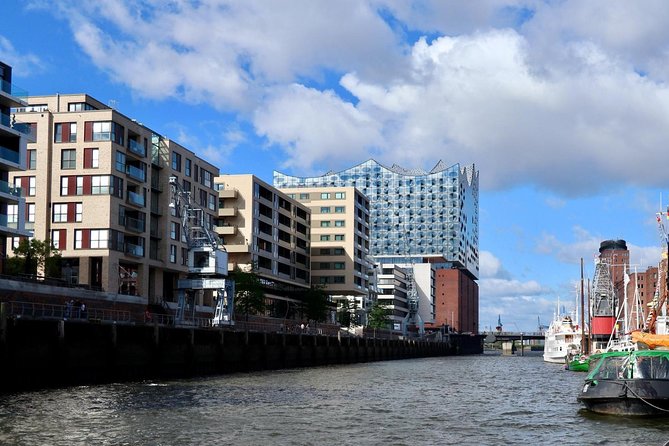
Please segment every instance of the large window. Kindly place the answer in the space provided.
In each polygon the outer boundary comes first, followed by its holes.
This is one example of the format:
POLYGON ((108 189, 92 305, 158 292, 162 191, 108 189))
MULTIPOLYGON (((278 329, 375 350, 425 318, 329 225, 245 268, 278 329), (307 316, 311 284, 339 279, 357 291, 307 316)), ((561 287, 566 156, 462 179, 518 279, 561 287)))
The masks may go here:
POLYGON ((83 214, 83 203, 53 203, 52 221, 55 223, 76 222, 81 222, 83 214))
POLYGON ((124 134, 125 130, 123 126, 111 121, 105 121, 101 122, 85 122, 85 141, 112 141, 120 145, 124 145, 124 134))
POLYGON ((329 199, 331 198, 331 194, 329 193, 324 193, 326 192, 319 194, 321 195, 320 198, 323 199, 329 199))
POLYGON ((176 263, 177 259, 177 249, 176 245, 170 245, 169 259, 170 263, 176 263))
POLYGON ((185 158, 185 165, 184 174, 189 177, 191 176, 192 160, 187 158, 186 160, 185 158))
POLYGON ((61 151, 61 169, 65 170, 72 169, 76 168, 76 149, 65 149, 61 151))
POLYGON ((68 203, 64 203, 62 204, 54 204, 53 207, 52 221, 55 223, 63 222, 67 222, 68 203))
POLYGON ((90 230, 90 249, 104 249, 108 248, 109 234, 109 230, 103 229, 105 230, 90 230))
POLYGON ((14 204, 8 204, 7 207, 7 219, 8 227, 16 228, 18 223, 18 205, 14 204))
POLYGON ((91 195, 106 195, 110 193, 110 176, 91 176, 91 195))
POLYGON ((56 123, 54 131, 54 142, 58 143, 67 142, 76 142, 77 127, 75 123, 56 123))

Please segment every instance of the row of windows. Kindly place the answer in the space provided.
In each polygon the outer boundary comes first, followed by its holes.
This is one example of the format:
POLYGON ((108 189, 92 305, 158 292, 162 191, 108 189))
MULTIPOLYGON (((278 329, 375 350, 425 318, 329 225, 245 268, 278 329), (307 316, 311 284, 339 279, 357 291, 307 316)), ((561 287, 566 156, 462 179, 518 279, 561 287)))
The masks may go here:
MULTIPOLYGON (((207 170, 196 165, 194 171, 194 180, 199 183, 208 188, 214 189, 214 174, 207 170)), ((173 151, 171 155, 171 166, 174 171, 181 172, 182 168, 182 154, 173 151)), ((184 171, 185 176, 190 177, 193 173, 193 164, 191 159, 185 158, 184 171)))
MULTIPOLYGON (((332 221, 325 220, 320 222, 320 227, 332 227, 332 221)), ((334 227, 344 227, 345 225, 345 221, 343 220, 335 220, 334 223, 334 227)))
MULTIPOLYGON (((336 241, 343 241, 345 240, 345 236, 342 234, 337 234, 333 236, 333 239, 336 241)), ((331 235, 320 235, 320 241, 331 241, 331 235)))
MULTIPOLYGON (((325 213, 331 213, 332 211, 332 207, 328 206, 323 206, 321 207, 320 208, 320 213, 324 214, 325 213)), ((345 213, 345 206, 335 206, 334 209, 334 213, 345 213)))

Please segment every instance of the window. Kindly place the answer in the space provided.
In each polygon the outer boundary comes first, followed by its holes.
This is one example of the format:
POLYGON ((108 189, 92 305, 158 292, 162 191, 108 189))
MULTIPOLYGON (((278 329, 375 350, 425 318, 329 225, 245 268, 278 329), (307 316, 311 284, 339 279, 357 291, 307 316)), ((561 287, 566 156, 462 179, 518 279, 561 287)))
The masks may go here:
POLYGON ((30 223, 34 223, 35 221, 35 203, 28 203, 27 206, 27 211, 26 222, 30 223))
POLYGON ((14 204, 8 204, 7 207, 7 219, 8 227, 16 228, 18 223, 18 205, 14 204))
POLYGON ((77 103, 68 103, 68 111, 71 112, 76 111, 97 110, 93 106, 87 103, 83 102, 79 102, 77 103))
POLYGON ((344 227, 345 225, 345 221, 343 220, 335 220, 335 227, 344 227))
POLYGON ((172 169, 179 172, 181 171, 181 154, 174 152, 172 152, 171 165, 172 169))
POLYGON ((341 270, 345 269, 345 262, 334 262, 333 265, 334 265, 334 269, 339 270, 341 270))
POLYGON ((65 230, 52 230, 51 235, 51 242, 53 247, 57 249, 61 250, 65 249, 64 240, 65 236, 64 234, 65 230), (61 239, 63 243, 62 247, 61 245, 61 239), (61 238, 61 233, 63 233, 63 235, 61 238))
POLYGON ((344 255, 345 253, 343 248, 334 248, 333 251, 333 255, 344 255))
POLYGON ((170 222, 170 238, 173 240, 178 240, 179 238, 179 225, 175 222, 170 222))
POLYGON ((176 245, 170 245, 170 249, 169 258, 170 263, 176 263, 177 259, 177 249, 176 245))
POLYGON ((28 166, 28 170, 34 170, 36 169, 37 151, 35 150, 27 150, 28 166))
POLYGON ((345 207, 343 206, 336 206, 335 209, 335 213, 344 213, 345 211, 345 207))
POLYGON ((76 169, 76 149, 65 149, 61 151, 61 169, 76 169))
POLYGON ((117 150, 115 157, 115 166, 116 170, 125 173, 126 171, 126 157, 125 153, 118 151, 117 150))
POLYGON ((108 230, 90 230, 90 249, 104 249, 108 248, 109 232, 108 230))
POLYGON ((83 204, 81 203, 76 203, 75 206, 75 221, 78 222, 82 222, 83 210, 83 204))
POLYGON ((191 171, 192 163, 191 159, 187 159, 189 158, 185 159, 184 174, 189 177, 191 176, 191 171))
POLYGON ((53 206, 52 218, 52 222, 56 223, 75 222, 81 222, 83 214, 83 203, 54 203, 53 206))
POLYGON ((29 185, 28 190, 28 196, 35 196, 36 194, 36 177, 32 176, 30 176, 28 181, 29 185))
POLYGON ((74 249, 82 249, 83 231, 81 230, 75 230, 75 234, 74 249))
POLYGON ((213 174, 207 170, 201 169, 202 179, 202 184, 206 187, 212 188, 213 184, 213 174))
POLYGON ((124 145, 124 134, 125 130, 123 126, 111 121, 105 121, 101 122, 85 122, 85 141, 112 141, 120 145, 124 145))
POLYGON ((53 207, 52 221, 55 223, 63 222, 67 222, 67 216, 68 204, 66 203, 64 204, 54 204, 53 207))
POLYGON ((329 213, 331 212, 331 208, 329 207, 320 207, 320 213, 329 213))
POLYGON ((91 195, 106 195, 110 193, 110 176, 91 176, 91 195))
POLYGON ((321 221, 320 223, 320 227, 330 227, 330 223, 332 222, 329 221, 321 221))
POLYGON ((345 192, 336 192, 335 195, 335 199, 344 199, 345 197, 345 192))
POLYGON ((323 199, 330 199, 331 195, 330 193, 321 193, 320 196, 321 194, 320 198, 323 199))
POLYGON ((93 141, 106 141, 111 140, 111 122, 93 122, 93 132, 92 137, 93 141))
POLYGON ((84 148, 84 168, 99 168, 99 148, 84 148))
POLYGON ((320 235, 320 241, 330 241, 330 235, 320 235))
POLYGON ((67 142, 76 142, 77 127, 75 123, 56 123, 54 131, 54 142, 58 143, 67 142))
POLYGON ((340 235, 335 235, 335 241, 344 241, 344 239, 345 239, 343 234, 338 234, 340 235))
POLYGON ((302 200, 308 200, 310 197, 309 193, 300 193, 299 195, 299 199, 302 200))

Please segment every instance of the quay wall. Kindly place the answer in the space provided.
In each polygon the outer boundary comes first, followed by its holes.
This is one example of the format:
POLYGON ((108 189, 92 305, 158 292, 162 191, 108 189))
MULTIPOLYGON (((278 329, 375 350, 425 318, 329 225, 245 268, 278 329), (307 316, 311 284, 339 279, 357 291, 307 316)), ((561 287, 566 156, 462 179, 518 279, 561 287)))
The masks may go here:
POLYGON ((482 353, 482 337, 475 335, 449 335, 442 342, 405 339, 382 339, 294 333, 241 331, 232 329, 178 327, 154 324, 122 324, 60 319, 37 319, 2 317, 0 321, 0 393, 39 388, 149 379, 167 379, 251 371, 440 356, 482 353))

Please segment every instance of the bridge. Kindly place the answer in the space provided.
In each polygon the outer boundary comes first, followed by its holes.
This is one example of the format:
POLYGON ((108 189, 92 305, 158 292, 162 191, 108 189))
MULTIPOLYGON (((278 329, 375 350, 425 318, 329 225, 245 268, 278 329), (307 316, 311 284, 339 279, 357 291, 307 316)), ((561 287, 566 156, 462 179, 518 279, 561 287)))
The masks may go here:
POLYGON ((503 355, 510 355, 514 353, 517 348, 515 344, 518 340, 520 347, 520 356, 524 355, 524 346, 526 341, 536 341, 545 339, 545 334, 541 332, 506 332, 498 331, 500 332, 483 333, 487 335, 484 339, 484 343, 490 344, 498 342, 501 342, 503 355))

